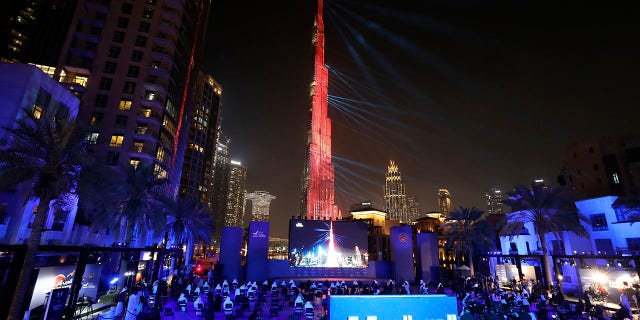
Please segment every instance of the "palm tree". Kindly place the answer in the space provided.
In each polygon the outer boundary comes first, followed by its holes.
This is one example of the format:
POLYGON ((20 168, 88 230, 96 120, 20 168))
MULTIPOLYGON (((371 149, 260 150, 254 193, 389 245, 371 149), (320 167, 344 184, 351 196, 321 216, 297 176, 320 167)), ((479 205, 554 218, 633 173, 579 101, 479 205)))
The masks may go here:
POLYGON ((526 223, 532 223, 536 234, 539 238, 543 259, 544 278, 547 288, 551 288, 552 278, 547 240, 547 234, 554 234, 557 239, 562 239, 562 231, 567 231, 582 237, 588 237, 588 233, 580 222, 589 222, 588 218, 578 212, 571 193, 565 188, 553 189, 537 185, 530 188, 519 184, 503 202, 511 207, 512 212, 507 214, 507 221, 500 231, 502 236, 518 236, 526 223))
POLYGON ((215 224, 211 216, 209 209, 196 200, 185 196, 181 196, 175 199, 170 199, 167 209, 169 233, 174 239, 175 243, 180 244, 187 244, 186 260, 184 264, 188 264, 192 253, 191 249, 195 243, 200 242, 210 243, 211 239, 211 235, 215 229, 215 224))
POLYGON ((483 216, 484 212, 476 207, 468 208, 460 207, 450 212, 441 228, 447 239, 445 247, 446 251, 453 250, 459 262, 462 256, 466 255, 469 265, 471 275, 475 274, 473 260, 474 253, 478 250, 482 251, 495 248, 495 232, 493 228, 483 216))
POLYGON ((58 118, 52 113, 35 114, 27 109, 22 109, 23 114, 12 127, 5 127, 3 131, 7 133, 0 143, 0 188, 5 189, 14 187, 20 184, 29 184, 27 200, 40 200, 27 243, 27 251, 15 293, 10 308, 8 319, 21 319, 20 315, 28 288, 32 271, 47 218, 51 201, 63 199, 62 195, 75 191, 78 176, 86 155, 84 136, 76 127, 73 120, 66 118, 58 118))
POLYGON ((102 196, 115 202, 115 212, 107 210, 100 210, 95 208, 96 203, 91 203, 91 209, 88 214, 97 213, 97 216, 93 217, 93 228, 97 230, 105 228, 113 229, 114 240, 125 236, 124 242, 128 244, 136 239, 135 237, 151 231, 160 232, 166 228, 166 218, 163 199, 167 195, 168 180, 157 176, 153 165, 141 163, 137 166, 125 165, 114 170, 114 174, 120 176, 115 180, 120 182, 112 185, 111 191, 102 196))

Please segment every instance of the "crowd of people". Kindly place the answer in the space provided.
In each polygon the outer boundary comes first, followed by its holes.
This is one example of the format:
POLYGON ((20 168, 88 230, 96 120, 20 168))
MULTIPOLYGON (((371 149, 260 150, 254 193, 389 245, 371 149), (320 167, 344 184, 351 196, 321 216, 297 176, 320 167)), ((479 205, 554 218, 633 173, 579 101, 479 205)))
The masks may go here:
POLYGON ((233 317, 237 310, 249 313, 247 320, 261 320, 265 308, 271 317, 286 307, 292 307, 295 313, 302 314, 311 307, 322 318, 327 318, 329 312, 328 297, 332 295, 435 294, 448 294, 457 296, 461 320, 489 319, 524 320, 551 319, 569 320, 576 319, 620 320, 632 318, 629 299, 623 291, 621 298, 620 309, 608 318, 602 305, 590 302, 597 291, 587 290, 577 302, 569 303, 557 286, 547 290, 539 281, 528 280, 514 281, 500 285, 493 276, 477 275, 473 277, 465 277, 459 276, 444 283, 427 283, 422 280, 412 285, 407 280, 399 284, 392 279, 381 281, 376 280, 366 281, 359 280, 339 281, 284 280, 240 283, 235 279, 215 283, 211 272, 203 276, 184 272, 175 275, 167 288, 165 281, 155 281, 152 286, 133 287, 131 293, 123 292, 122 303, 127 302, 125 319, 160 319, 160 311, 166 301, 155 297, 165 297, 169 294, 178 304, 178 312, 193 311, 206 319, 213 319, 215 313, 223 311, 225 315, 233 317))

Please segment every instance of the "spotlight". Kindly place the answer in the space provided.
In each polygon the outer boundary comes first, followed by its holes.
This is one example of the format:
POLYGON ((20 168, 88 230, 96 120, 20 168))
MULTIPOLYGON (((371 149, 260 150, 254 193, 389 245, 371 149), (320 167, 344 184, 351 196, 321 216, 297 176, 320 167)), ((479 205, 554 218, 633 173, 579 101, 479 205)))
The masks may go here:
POLYGON ((119 279, 120 278, 117 277, 113 278, 110 282, 111 285, 113 285, 117 283, 119 279))

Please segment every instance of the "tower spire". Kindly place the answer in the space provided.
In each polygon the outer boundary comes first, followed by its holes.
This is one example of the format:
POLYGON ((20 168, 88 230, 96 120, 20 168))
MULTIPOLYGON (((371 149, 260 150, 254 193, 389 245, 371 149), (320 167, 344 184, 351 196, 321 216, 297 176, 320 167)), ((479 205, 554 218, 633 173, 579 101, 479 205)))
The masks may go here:
POLYGON ((322 16, 323 0, 318 0, 318 12, 314 26, 313 42, 315 51, 314 78, 310 86, 311 104, 311 127, 309 132, 307 153, 303 183, 302 212, 308 218, 322 220, 320 219, 334 220, 341 217, 340 212, 334 202, 334 168, 331 162, 331 121, 328 116, 328 71, 324 62, 324 46, 325 42, 324 27, 322 16))

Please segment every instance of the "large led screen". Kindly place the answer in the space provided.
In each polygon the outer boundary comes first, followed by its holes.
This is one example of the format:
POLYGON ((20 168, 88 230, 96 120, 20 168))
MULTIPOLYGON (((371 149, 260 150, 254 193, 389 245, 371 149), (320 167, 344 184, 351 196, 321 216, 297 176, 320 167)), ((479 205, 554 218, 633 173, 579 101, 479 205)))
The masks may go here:
POLYGON ((289 233, 289 267, 351 268, 366 268, 368 264, 368 249, 367 224, 359 221, 333 221, 311 220, 291 219, 289 233))

